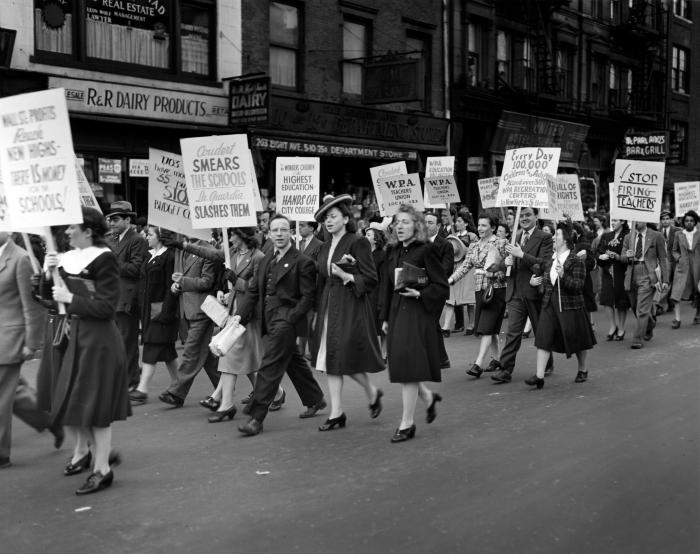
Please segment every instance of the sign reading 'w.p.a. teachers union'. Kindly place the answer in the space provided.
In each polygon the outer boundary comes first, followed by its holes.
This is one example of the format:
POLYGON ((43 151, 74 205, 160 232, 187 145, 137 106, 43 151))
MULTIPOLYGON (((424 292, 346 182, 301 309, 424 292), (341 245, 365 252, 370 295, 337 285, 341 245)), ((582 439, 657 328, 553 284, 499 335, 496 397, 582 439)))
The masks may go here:
POLYGON ((611 218, 632 221, 655 223, 659 221, 662 201, 665 162, 622 160, 617 159, 615 164, 614 181, 610 183, 610 212, 611 218))
POLYGON ((400 206, 404 204, 413 205, 416 210, 420 211, 424 211, 425 207, 418 173, 402 175, 387 178, 379 179, 378 186, 383 201, 384 209, 383 215, 391 216, 398 213, 400 206))
POLYGON ((551 207, 551 187, 555 186, 554 181, 556 177, 561 149, 557 148, 549 148, 529 147, 510 150, 506 150, 502 172, 499 182, 499 189, 496 205, 501 207, 510 206, 541 208, 551 207))
POLYGON ((188 199, 190 206, 190 218, 194 229, 208 228, 256 226, 257 222, 255 211, 255 203, 251 173, 253 169, 249 162, 247 136, 240 134, 180 139, 188 199))

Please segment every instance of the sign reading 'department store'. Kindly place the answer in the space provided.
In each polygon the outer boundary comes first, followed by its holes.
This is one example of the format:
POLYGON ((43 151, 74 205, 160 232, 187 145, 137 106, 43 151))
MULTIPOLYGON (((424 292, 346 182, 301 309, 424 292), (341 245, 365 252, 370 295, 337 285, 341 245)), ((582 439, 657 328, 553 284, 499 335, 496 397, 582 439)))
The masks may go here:
POLYGON ((65 78, 49 77, 49 88, 65 88, 68 111, 73 112, 181 122, 189 124, 224 126, 228 126, 228 97, 147 87, 65 78))

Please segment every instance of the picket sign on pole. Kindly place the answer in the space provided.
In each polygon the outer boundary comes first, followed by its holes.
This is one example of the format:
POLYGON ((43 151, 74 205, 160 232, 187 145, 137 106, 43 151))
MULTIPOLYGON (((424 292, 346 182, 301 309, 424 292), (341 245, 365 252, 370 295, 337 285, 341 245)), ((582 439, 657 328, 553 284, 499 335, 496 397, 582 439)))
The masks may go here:
MULTIPOLYGON (((515 246, 516 241, 520 215, 521 210, 521 206, 518 206, 516 211, 514 224, 512 233, 511 242, 511 246, 515 246)), ((506 276, 509 277, 511 273, 512 265, 507 267, 506 272, 506 276)), ((513 262, 516 260, 511 256, 513 258, 513 262)))
MULTIPOLYGON (((46 243, 47 252, 57 252, 57 247, 50 227, 42 228, 46 243)), ((56 267, 51 270, 51 275, 54 285, 65 286, 65 285, 56 267)), ((66 314, 66 309, 64 303, 58 303, 59 314, 66 314)))
MULTIPOLYGON (((222 246, 224 250, 225 264, 226 269, 232 269, 231 262, 231 258, 229 240, 228 235, 227 228, 223 227, 221 228, 222 236, 222 246)), ((228 286, 230 292, 233 287, 232 283, 228 280, 228 286)))
POLYGON ((25 247, 25 248, 29 256, 33 271, 34 274, 40 273, 41 269, 37 260, 34 254, 28 234, 24 232, 21 233, 25 247))

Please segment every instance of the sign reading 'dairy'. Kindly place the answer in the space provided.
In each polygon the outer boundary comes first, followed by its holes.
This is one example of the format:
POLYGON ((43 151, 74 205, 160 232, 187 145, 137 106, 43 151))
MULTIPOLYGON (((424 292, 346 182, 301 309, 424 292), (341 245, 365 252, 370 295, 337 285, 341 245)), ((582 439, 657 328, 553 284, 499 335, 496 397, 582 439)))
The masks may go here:
POLYGON ((370 172, 375 194, 381 217, 389 215, 386 211, 383 202, 382 194, 378 185, 378 181, 381 179, 401 175, 406 175, 407 173, 406 163, 401 161, 370 168, 370 172))
POLYGON ((639 161, 618 159, 615 164, 614 181, 610 183, 610 217, 616 219, 624 219, 628 221, 655 223, 659 221, 661 209, 665 162, 639 161))
POLYGON ((21 221, 23 227, 37 227, 81 223, 82 216, 77 187, 76 167, 64 89, 55 89, 8 97, 0 99, 0 165, 10 217, 16 221, 21 221))
POLYGON ((149 224, 167 229, 189 237, 195 237, 207 241, 211 235, 209 229, 193 229, 190 217, 190 208, 184 174, 182 168, 182 158, 178 155, 157 149, 149 148, 148 219, 149 224))
POLYGON ((550 188, 548 177, 556 178, 561 148, 549 148, 529 147, 509 150, 505 153, 504 163, 500 179, 498 195, 496 205, 500 207, 511 206, 542 208, 549 208, 550 188))
POLYGON ((404 204, 413 205, 419 211, 424 211, 425 208, 421 191, 420 180, 418 173, 403 175, 379 179, 378 185, 385 210, 383 215, 392 216, 398 212, 400 206, 404 204))
POLYGON ((314 214, 319 206, 320 182, 320 157, 277 157, 276 162, 276 196, 278 212, 293 221, 314 221, 314 214))
POLYGON ((445 208, 447 203, 452 202, 459 202, 459 195, 454 177, 454 172, 455 156, 441 156, 439 157, 428 157, 426 161, 424 200, 425 208, 445 208), (439 190, 436 195, 435 185, 439 190), (437 183, 434 179, 440 179, 437 183))
POLYGON ((251 174, 253 170, 249 165, 247 136, 243 134, 189 138, 180 140, 187 192, 190 208, 190 220, 194 229, 217 227, 243 227, 256 225, 255 202, 251 174))
POLYGON ((91 186, 85 175, 82 165, 76 159, 75 163, 78 186, 80 197, 80 204, 84 207, 92 208, 102 212, 99 204, 97 201, 91 186))
POLYGON ((694 182, 682 182, 674 183, 675 213, 676 217, 680 217, 687 212, 691 210, 698 212, 700 212, 700 181, 696 181, 694 182))
POLYGON ((499 185, 499 177, 491 177, 489 178, 479 179, 478 184, 482 206, 485 209, 496 207, 496 203, 499 185))
POLYGON ((557 207, 555 211, 549 208, 543 208, 540 217, 547 219, 561 220, 569 218, 573 221, 584 221, 584 218, 579 180, 577 174, 558 174, 556 178, 556 201, 557 207))

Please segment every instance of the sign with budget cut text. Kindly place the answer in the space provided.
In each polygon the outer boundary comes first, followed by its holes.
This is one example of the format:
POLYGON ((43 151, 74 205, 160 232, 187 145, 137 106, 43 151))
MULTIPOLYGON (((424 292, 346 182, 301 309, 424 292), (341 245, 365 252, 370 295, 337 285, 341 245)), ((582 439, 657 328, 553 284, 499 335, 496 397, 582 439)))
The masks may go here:
POLYGON ((370 172, 375 195, 381 216, 387 216, 382 196, 378 183, 380 179, 398 176, 399 175, 407 175, 407 170, 405 161, 401 161, 370 168, 370 172))
POLYGON ((614 180, 610 184, 610 217, 614 219, 623 219, 629 221, 655 223, 659 222, 662 200, 665 162, 641 161, 622 159, 615 162, 614 180))
POLYGON ((499 184, 499 177, 482 178, 478 180, 478 184, 482 206, 485 209, 497 207, 496 206, 499 184))
POLYGON ((249 165, 247 136, 243 134, 180 139, 187 194, 190 208, 190 220, 194 229, 255 226, 257 222, 251 171, 255 171, 249 165))
POLYGON ((405 204, 412 205, 419 211, 424 211, 425 207, 421 190, 419 174, 415 173, 414 174, 402 175, 379 179, 378 186, 386 213, 381 215, 392 216, 398 212, 401 205, 405 204))
POLYGON ((278 212, 293 221, 314 221, 314 214, 319 206, 320 182, 320 157, 278 157, 276 161, 276 196, 278 212))
POLYGON ((505 154, 503 167, 499 182, 499 188, 496 206, 502 207, 511 206, 542 208, 550 207, 550 178, 556 178, 561 148, 552 148, 529 147, 507 150, 505 154))
POLYGON ((691 210, 698 212, 700 212, 700 181, 693 182, 682 182, 674 183, 674 188, 675 210, 676 217, 680 217, 687 212, 691 210))
POLYGON ((0 169, 5 190, 7 209, 12 220, 21 223, 23 227, 38 227, 82 223, 82 216, 71 132, 66 105, 64 89, 53 89, 8 97, 0 99, 0 169))
POLYGON ((82 165, 81 165, 76 158, 76 170, 77 180, 80 197, 81 206, 95 209, 102 213, 99 203, 97 201, 91 186, 85 175, 82 165))

